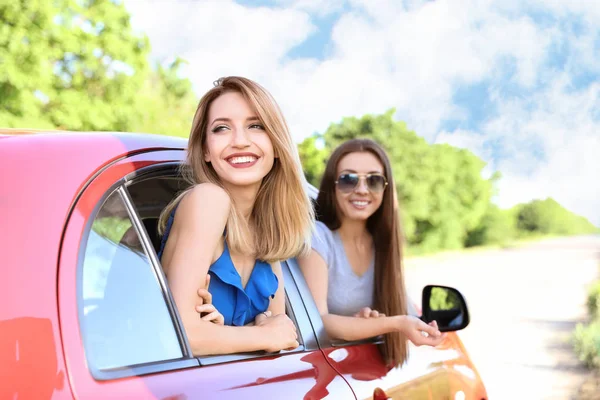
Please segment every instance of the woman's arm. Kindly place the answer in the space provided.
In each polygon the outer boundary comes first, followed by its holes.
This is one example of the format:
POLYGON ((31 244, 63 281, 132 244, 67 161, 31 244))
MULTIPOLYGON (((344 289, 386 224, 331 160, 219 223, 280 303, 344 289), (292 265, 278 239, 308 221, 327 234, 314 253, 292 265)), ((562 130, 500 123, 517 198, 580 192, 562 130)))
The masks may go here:
POLYGON ((410 316, 386 316, 375 318, 347 317, 328 313, 327 297, 328 285, 328 270, 325 260, 315 250, 311 250, 310 255, 297 259, 322 318, 327 333, 333 339, 341 339, 347 341, 361 340, 393 332, 402 332, 417 345, 424 344, 436 345, 440 334, 436 326, 426 324, 418 319, 410 316), (421 336, 420 331, 427 332, 431 337, 421 336))
POLYGON ((372 318, 361 318, 342 316, 328 313, 327 297, 328 289, 328 269, 325 260, 315 250, 311 250, 310 255, 298 259, 298 263, 304 275, 306 281, 313 296, 318 309, 322 317, 325 328, 329 336, 333 339, 340 339, 348 341, 360 340, 384 334, 393 331, 397 331, 400 325, 397 318, 388 317, 372 318))
POLYGON ((194 355, 221 354, 260 350, 275 351, 293 346, 296 341, 295 327, 286 326, 286 321, 281 321, 270 318, 262 324, 250 327, 221 326, 201 319, 195 308, 199 301, 198 287, 204 283, 216 249, 222 239, 230 208, 230 198, 224 190, 213 184, 202 184, 195 187, 181 200, 165 250, 165 267, 168 271, 168 282, 194 355))

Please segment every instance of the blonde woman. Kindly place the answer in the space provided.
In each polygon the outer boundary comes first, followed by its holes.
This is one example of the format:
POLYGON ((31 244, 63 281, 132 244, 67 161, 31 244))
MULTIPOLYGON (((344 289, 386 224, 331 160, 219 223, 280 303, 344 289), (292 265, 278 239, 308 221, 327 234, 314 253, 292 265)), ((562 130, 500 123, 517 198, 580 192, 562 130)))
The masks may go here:
POLYGON ((173 201, 163 212, 160 225, 163 241, 159 254, 168 282, 182 319, 194 355, 222 354, 262 350, 273 352, 298 346, 295 326, 285 313, 285 293, 280 261, 309 251, 314 218, 309 197, 305 191, 304 179, 297 151, 279 108, 268 92, 254 81, 240 77, 227 77, 219 80, 201 99, 194 118, 188 148, 186 171, 192 186, 173 201), (199 294, 205 299, 204 304, 198 307, 199 294))

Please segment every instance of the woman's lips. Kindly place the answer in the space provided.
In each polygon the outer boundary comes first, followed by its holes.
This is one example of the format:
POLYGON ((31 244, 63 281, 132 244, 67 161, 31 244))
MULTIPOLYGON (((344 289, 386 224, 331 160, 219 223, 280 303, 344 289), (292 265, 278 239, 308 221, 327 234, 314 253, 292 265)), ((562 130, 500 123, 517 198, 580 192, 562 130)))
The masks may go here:
POLYGON ((350 202, 354 208, 356 208, 360 210, 365 209, 370 203, 370 201, 364 200, 352 200, 350 202))
POLYGON ((226 158, 226 160, 232 167, 237 168, 248 168, 256 164, 259 158, 258 156, 251 154, 245 155, 234 155, 226 158))

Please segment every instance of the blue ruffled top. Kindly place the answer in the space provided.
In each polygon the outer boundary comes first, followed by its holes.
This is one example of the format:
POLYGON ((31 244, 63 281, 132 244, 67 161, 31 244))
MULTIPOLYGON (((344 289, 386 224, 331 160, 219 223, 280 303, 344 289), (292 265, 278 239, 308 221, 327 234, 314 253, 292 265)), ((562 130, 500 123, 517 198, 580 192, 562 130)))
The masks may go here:
MULTIPOLYGON (((269 263, 257 259, 245 288, 242 286, 241 277, 235 268, 227 244, 225 240, 223 253, 210 267, 208 272, 211 277, 209 291, 212 295, 212 303, 223 316, 225 325, 243 326, 253 321, 258 314, 267 310, 270 302, 278 288, 278 280, 269 263)), ((176 207, 169 217, 158 254, 160 260, 174 220, 176 207)))

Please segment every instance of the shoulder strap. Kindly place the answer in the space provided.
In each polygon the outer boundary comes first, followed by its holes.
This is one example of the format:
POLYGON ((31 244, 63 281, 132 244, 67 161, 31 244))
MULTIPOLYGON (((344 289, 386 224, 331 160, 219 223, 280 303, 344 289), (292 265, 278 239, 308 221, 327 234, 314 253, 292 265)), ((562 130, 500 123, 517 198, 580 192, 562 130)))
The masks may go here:
POLYGON ((166 224, 165 231, 162 237, 159 251, 157 255, 159 260, 160 261, 172 226, 177 208, 179 204, 177 204, 173 209, 170 214, 166 224))

